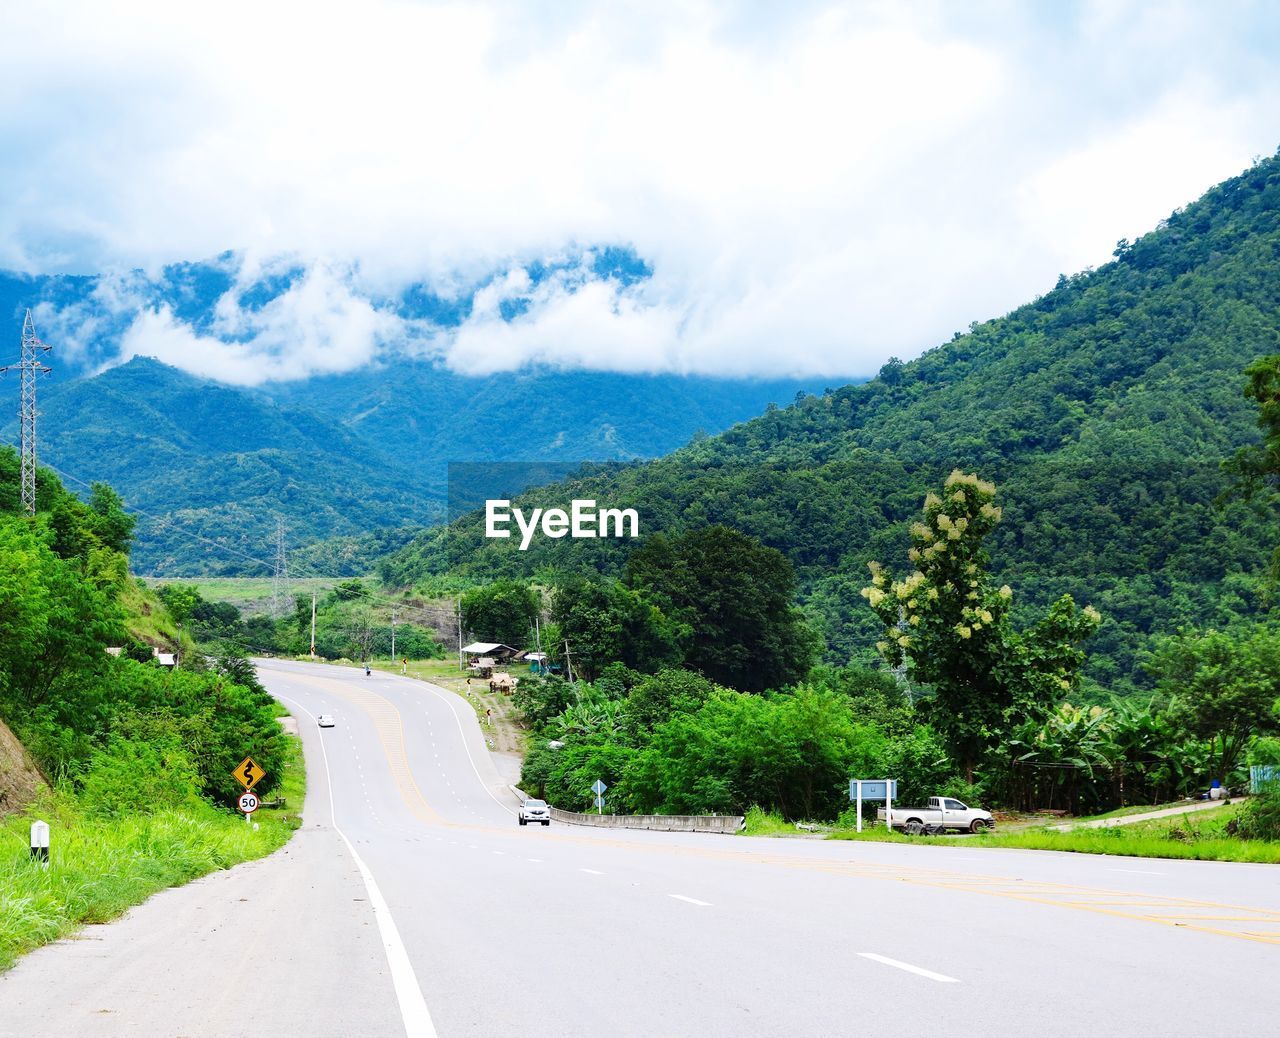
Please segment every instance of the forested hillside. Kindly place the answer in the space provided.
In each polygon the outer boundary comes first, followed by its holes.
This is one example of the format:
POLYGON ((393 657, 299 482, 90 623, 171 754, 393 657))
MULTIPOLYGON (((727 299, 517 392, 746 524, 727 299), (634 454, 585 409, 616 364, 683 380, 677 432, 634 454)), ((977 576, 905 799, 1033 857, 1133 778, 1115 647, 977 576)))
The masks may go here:
MULTIPOLYGON (((142 356, 91 378, 41 385, 41 454, 45 461, 79 479, 109 481, 142 516, 133 561, 138 571, 160 575, 265 573, 252 559, 272 558, 277 515, 284 518, 290 551, 344 537, 310 554, 311 571, 339 576, 367 571, 378 548, 405 543, 393 530, 430 524, 442 515, 449 461, 602 460, 653 458, 687 442, 700 430, 714 432, 756 414, 771 401, 788 401, 811 383, 577 372, 524 372, 469 379, 423 361, 247 390, 195 377, 142 356)), ((0 420, 0 438, 16 442, 16 420, 0 420)), ((56 346, 49 363, 59 363, 56 346)))
MULTIPOLYGON (((1151 635, 1187 625, 1221 625, 1263 609, 1256 589, 1274 543, 1274 510, 1270 501, 1214 503, 1228 483, 1219 466, 1239 446, 1257 441, 1256 411, 1243 395, 1245 365, 1264 354, 1280 352, 1280 160, 1273 158, 1216 187, 1136 242, 1119 242, 1113 263, 1061 280, 1051 292, 1004 317, 975 326, 911 363, 889 362, 873 382, 811 396, 658 460, 586 477, 574 485, 530 491, 526 504, 564 505, 572 495, 639 509, 643 532, 677 531, 718 522, 735 527, 784 552, 797 568, 804 603, 822 628, 832 661, 871 657, 880 623, 859 596, 871 559, 902 559, 908 547, 907 527, 928 488, 957 466, 997 482, 1005 516, 990 543, 996 574, 1020 589, 1020 606, 1042 608, 1066 591, 1099 608, 1103 626, 1089 642, 1088 676, 1103 688, 1124 691, 1150 683, 1138 663, 1151 635)), ((540 540, 522 554, 513 541, 482 541, 478 520, 464 520, 450 532, 430 531, 382 564, 386 583, 406 586, 447 568, 482 579, 553 569, 620 571, 628 549, 610 541, 540 540)))

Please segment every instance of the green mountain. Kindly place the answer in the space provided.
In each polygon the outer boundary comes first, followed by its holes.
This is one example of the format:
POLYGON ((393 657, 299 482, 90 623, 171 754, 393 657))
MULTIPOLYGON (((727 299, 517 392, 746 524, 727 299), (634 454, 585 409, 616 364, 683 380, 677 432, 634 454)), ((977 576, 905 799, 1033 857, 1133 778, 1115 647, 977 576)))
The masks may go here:
MULTIPOLYGON (((1257 441, 1256 415, 1242 395, 1242 368, 1256 357, 1280 351, 1280 159, 1271 159, 1216 187, 1134 243, 1120 242, 1113 263, 1060 281, 1051 292, 1001 318, 976 326, 911 363, 890 362, 872 382, 811 396, 660 459, 529 493, 520 505, 564 505, 572 495, 639 510, 642 533, 724 522, 788 554, 834 661, 871 654, 878 622, 859 596, 871 558, 903 565, 908 534, 925 492, 955 466, 976 471, 999 484, 1005 513, 990 550, 1024 607, 1035 610, 1066 591, 1097 606, 1107 618, 1091 645, 1090 677, 1121 692, 1148 683, 1139 663, 1150 634, 1192 624, 1226 624, 1261 610, 1255 586, 1278 534, 1273 509, 1264 503, 1213 505, 1225 485, 1219 464, 1240 445, 1257 441)), ((473 516, 444 531, 428 532, 382 563, 387 583, 408 584, 446 568, 481 579, 550 569, 618 571, 628 542, 539 539, 524 553, 511 541, 485 541, 473 516)))
MULTIPOLYGON (((373 559, 408 540, 408 532, 442 517, 449 461, 608 460, 656 457, 686 442, 701 430, 716 431, 758 413, 770 400, 793 399, 808 383, 575 372, 528 372, 470 379, 423 362, 371 369, 248 391, 191 376, 147 358, 138 358, 91 378, 41 385, 40 459, 74 480, 110 482, 142 516, 132 561, 139 571, 159 575, 265 573, 273 556, 277 516, 285 520, 288 546, 309 569, 333 573, 367 572, 373 559)), ((0 437, 16 443, 16 421, 6 423, 0 437)))

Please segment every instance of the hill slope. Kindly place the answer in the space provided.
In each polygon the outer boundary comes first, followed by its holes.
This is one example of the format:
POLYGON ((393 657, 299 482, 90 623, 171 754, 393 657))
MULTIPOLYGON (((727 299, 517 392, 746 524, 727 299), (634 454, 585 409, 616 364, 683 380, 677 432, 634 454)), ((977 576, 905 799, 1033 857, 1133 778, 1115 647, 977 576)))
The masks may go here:
MULTIPOLYGON (((807 602, 824 629, 833 659, 868 654, 878 623, 857 595, 872 557, 901 564, 907 547, 906 528, 926 491, 953 467, 975 469, 1000 483, 1006 516, 992 546, 997 563, 1028 605, 1040 605, 1066 590, 1097 605, 1108 619, 1093 645, 1092 677, 1121 691, 1146 683, 1138 663, 1148 635, 1184 624, 1225 623, 1259 609, 1252 589, 1276 535, 1273 516, 1263 504, 1216 510, 1211 502, 1224 486, 1219 461, 1257 436, 1254 413, 1241 394, 1243 366, 1258 356, 1280 351, 1280 160, 1272 159, 1217 187, 1133 244, 1120 243, 1114 263, 1061 281, 1053 291, 1004 317, 978 326, 909 364, 890 363, 873 382, 803 399, 658 461, 591 478, 572 493, 639 509, 644 530, 680 529, 717 521, 736 526, 787 553, 799 571, 807 602)), ((523 554, 507 542, 482 542, 474 520, 455 529, 452 556, 441 533, 429 533, 383 563, 384 579, 400 585, 453 564, 477 575, 533 571, 541 567, 618 569, 626 549, 603 541, 542 541, 523 554)), ((564 504, 567 487, 530 493, 530 502, 564 504)))
MULTIPOLYGON (((251 558, 271 559, 277 515, 285 517, 289 546, 432 522, 442 514, 448 461, 630 459, 658 456, 686 442, 699 430, 717 431, 759 412, 769 401, 793 398, 806 383, 552 371, 467 378, 426 363, 405 363, 394 370, 372 369, 251 391, 196 378, 147 358, 138 358, 91 378, 42 386, 41 459, 78 479, 110 481, 134 507, 148 513, 138 531, 133 563, 142 572, 164 575, 264 572, 251 558)), ((367 566, 367 560, 345 543, 322 558, 346 556, 348 566, 367 566)), ((16 442, 16 421, 0 423, 0 437, 16 442)), ((366 548, 385 541, 368 537, 366 548)))

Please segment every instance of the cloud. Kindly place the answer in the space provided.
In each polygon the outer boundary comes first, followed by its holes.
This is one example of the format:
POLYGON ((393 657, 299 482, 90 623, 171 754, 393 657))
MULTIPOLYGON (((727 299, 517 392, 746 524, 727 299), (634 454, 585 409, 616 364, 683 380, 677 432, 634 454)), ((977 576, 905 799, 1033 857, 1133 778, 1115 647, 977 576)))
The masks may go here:
MULTIPOLYGON (((343 370, 399 349, 441 357, 462 370, 492 371, 531 362, 618 369, 850 375, 871 373, 890 355, 913 356, 971 322, 1004 312, 1050 287, 1058 275, 1105 261, 1112 248, 1278 144, 1277 17, 1263 5, 1216 9, 1186 3, 977 4, 617 4, 419 3, 373 0, 361 6, 224 3, 215 16, 183 5, 66 3, 57 17, 37 5, 6 10, 0 89, 0 265, 27 271, 143 271, 153 282, 165 264, 235 252, 238 284, 289 266, 301 276, 262 307, 230 293, 204 318, 140 290, 137 310, 102 302, 117 318, 95 326, 81 313, 74 349, 96 358, 110 339, 125 352, 161 351, 187 369, 240 381, 343 370), (462 327, 426 326, 399 311, 394 300, 414 282, 448 298, 480 293, 462 327), (540 280, 530 273, 606 244, 633 248, 652 275, 627 284, 580 265, 540 280)), ((107 279, 128 291, 133 274, 107 279)))

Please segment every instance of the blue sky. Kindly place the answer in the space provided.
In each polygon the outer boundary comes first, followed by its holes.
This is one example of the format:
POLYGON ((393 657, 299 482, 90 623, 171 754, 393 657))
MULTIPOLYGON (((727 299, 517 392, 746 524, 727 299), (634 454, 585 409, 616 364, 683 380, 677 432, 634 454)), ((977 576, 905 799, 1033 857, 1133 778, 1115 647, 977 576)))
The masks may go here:
POLYGON ((300 377, 373 363, 385 350, 410 351, 476 374, 534 363, 571 367, 777 375, 871 374, 890 355, 909 357, 1050 288, 1058 274, 1105 262, 1117 238, 1131 237, 1280 144, 1280 17, 1265 3, 525 3, 437 4, 373 0, 357 5, 8 4, 1 18, 0 267, 28 273, 105 273, 91 305, 44 307, 44 337, 94 356, 147 354, 231 382, 300 377), (223 266, 227 288, 207 311, 194 315, 154 288, 164 266, 193 260, 223 266), (402 305, 407 293, 427 294, 452 321, 402 305), (598 261, 621 250, 643 277, 598 261))

